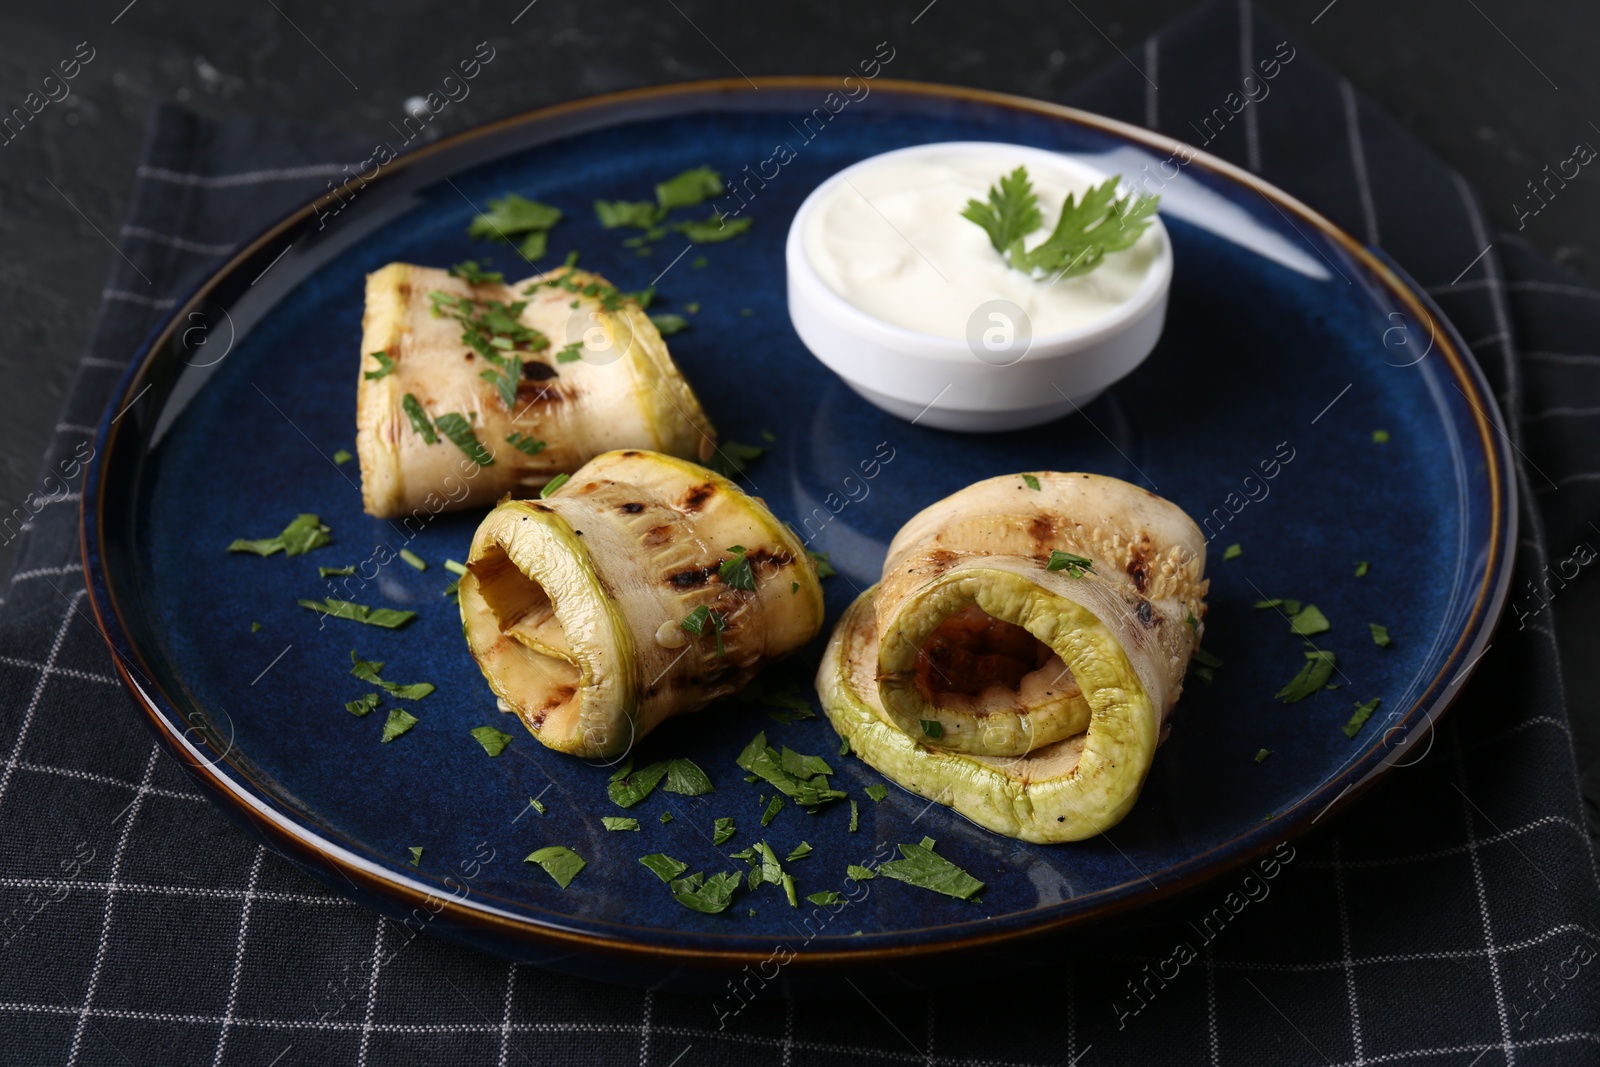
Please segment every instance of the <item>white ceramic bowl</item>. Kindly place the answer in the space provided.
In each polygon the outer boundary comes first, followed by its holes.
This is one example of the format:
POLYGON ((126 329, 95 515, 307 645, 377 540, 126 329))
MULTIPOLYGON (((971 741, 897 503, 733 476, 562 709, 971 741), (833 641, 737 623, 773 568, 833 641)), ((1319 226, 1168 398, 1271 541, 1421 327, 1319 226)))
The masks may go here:
MULTIPOLYGON (((1011 430, 1036 425, 1070 414, 1137 367, 1155 346, 1163 327, 1172 272, 1171 242, 1158 217, 1150 226, 1159 246, 1134 294, 1106 314, 1078 328, 1032 337, 1022 344, 1005 338, 1011 323, 1004 309, 980 312, 981 301, 975 301, 974 320, 993 320, 993 345, 979 338, 952 338, 922 333, 885 321, 847 301, 820 276, 807 255, 805 235, 812 214, 831 192, 861 169, 888 157, 970 151, 994 154, 996 144, 983 142, 948 142, 910 147, 862 161, 825 180, 802 204, 791 225, 786 246, 788 305, 793 326, 809 350, 865 399, 895 416, 943 429, 974 432, 1011 430)), ((1054 169, 1096 185, 1110 177, 1074 158, 1026 146, 1005 145, 1005 156, 1040 171, 1054 169)))

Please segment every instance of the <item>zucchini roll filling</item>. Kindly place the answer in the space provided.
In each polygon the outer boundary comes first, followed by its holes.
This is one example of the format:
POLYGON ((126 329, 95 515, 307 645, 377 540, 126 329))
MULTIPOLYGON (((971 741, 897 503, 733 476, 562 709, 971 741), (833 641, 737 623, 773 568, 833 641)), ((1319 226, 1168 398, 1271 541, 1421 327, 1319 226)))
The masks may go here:
POLYGON ((954 808, 989 829, 1035 842, 1071 841, 1094 835, 1121 820, 1137 798, 1203 630, 1205 538, 1179 508, 1137 487, 1101 476, 1041 472, 978 483, 926 509, 904 526, 891 545, 881 581, 853 604, 833 634, 817 679, 825 710, 859 757, 911 791, 954 808))
POLYGON ((580 756, 610 756, 624 751, 661 722, 737 691, 768 663, 804 645, 822 626, 822 595, 813 564, 796 537, 763 506, 722 477, 689 462, 638 449, 600 455, 543 501, 503 501, 479 526, 458 590, 468 646, 494 692, 544 745, 580 756))

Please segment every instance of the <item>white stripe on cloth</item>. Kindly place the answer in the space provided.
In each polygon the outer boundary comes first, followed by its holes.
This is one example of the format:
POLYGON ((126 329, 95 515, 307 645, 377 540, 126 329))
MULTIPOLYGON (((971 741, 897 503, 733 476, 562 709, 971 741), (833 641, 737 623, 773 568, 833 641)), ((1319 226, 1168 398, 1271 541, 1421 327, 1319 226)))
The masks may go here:
POLYGON ((286 168, 265 169, 226 175, 206 175, 182 172, 145 165, 139 166, 137 173, 139 177, 175 184, 212 189, 241 187, 273 182, 292 181, 343 174, 350 165, 329 163, 286 168))

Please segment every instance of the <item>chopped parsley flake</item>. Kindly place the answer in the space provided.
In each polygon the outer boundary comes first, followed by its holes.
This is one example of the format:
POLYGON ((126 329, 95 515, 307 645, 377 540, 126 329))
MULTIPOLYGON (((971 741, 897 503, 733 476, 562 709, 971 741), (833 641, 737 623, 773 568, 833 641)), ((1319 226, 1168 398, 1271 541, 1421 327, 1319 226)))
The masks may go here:
POLYGON ((427 563, 408 549, 402 549, 399 553, 399 557, 410 566, 419 571, 424 571, 429 567, 427 563))
POLYGON ((347 450, 341 448, 333 453, 331 458, 336 464, 341 465, 347 463, 353 458, 353 454, 347 450))
POLYGON ((523 434, 517 431, 513 431, 506 438, 507 443, 527 455, 532 456, 536 455, 546 446, 545 442, 523 434))
POLYGON ((581 359, 585 346, 582 340, 569 343, 556 353, 556 361, 563 364, 577 361, 581 359))
POLYGON ((734 818, 723 817, 715 819, 714 826, 713 843, 719 845, 730 839, 736 831, 736 827, 734 818))
POLYGON ((317 612, 326 617, 333 617, 389 629, 397 629, 416 617, 417 612, 383 608, 375 609, 348 601, 327 598, 323 601, 299 599, 298 605, 317 612))
POLYGON ((944 729, 941 723, 937 720, 919 720, 922 732, 924 736, 932 738, 941 738, 944 734, 944 729))
POLYGON ((645 866, 660 878, 664 882, 669 882, 676 878, 689 868, 687 864, 664 854, 658 853, 638 858, 638 862, 645 866))
POLYGON ((707 200, 723 194, 723 183, 719 172, 703 165, 680 173, 656 185, 655 192, 657 202, 663 210, 697 205, 707 200))
POLYGON ((411 846, 407 850, 411 856, 411 865, 415 867, 419 867, 424 850, 422 847, 411 846))
POLYGON ((385 743, 389 742, 406 733, 420 721, 417 717, 402 709, 391 709, 385 722, 381 739, 385 743))
POLYGON ((593 205, 597 219, 604 229, 628 227, 648 230, 656 226, 665 214, 665 209, 655 203, 647 201, 614 201, 594 200, 593 205))
POLYGON ((837 575, 837 571, 831 563, 828 553, 815 551, 807 549, 807 555, 814 562, 818 579, 824 579, 837 575))
POLYGON ((1306 663, 1292 680, 1276 694, 1276 698, 1286 703, 1296 702, 1314 694, 1326 685, 1334 669, 1336 657, 1333 651, 1318 650, 1305 653, 1306 663))
POLYGON ((611 776, 608 786, 608 795, 613 802, 624 808, 630 808, 645 800, 667 774, 668 763, 664 761, 654 763, 635 771, 630 760, 611 776))
POLYGON ((1066 570, 1071 578, 1081 578, 1085 572, 1094 573, 1091 560, 1085 557, 1053 549, 1045 567, 1049 571, 1055 571, 1066 570))
POLYGON ((379 363, 379 369, 375 371, 363 371, 363 377, 367 380, 378 380, 390 374, 394 369, 395 363, 385 350, 371 352, 369 356, 379 363))
POLYGON ((1223 666, 1223 661, 1208 652, 1203 647, 1195 650, 1193 672, 1198 679, 1207 684, 1211 684, 1214 679, 1214 670, 1223 666))
POLYGON ((728 550, 732 557, 719 563, 719 575, 722 581, 731 588, 747 591, 755 591, 755 580, 752 567, 746 556, 746 549, 740 545, 732 545, 728 550))
POLYGON ((351 650, 351 657, 353 665, 350 673, 354 676, 382 688, 391 695, 399 699, 410 700, 419 700, 435 692, 435 686, 430 683, 397 684, 384 680, 379 674, 385 666, 384 661, 362 661, 355 650, 351 650))
POLYGON ((726 628, 726 618, 722 613, 701 604, 682 620, 679 625, 684 631, 698 636, 702 635, 709 624, 715 638, 715 655, 719 658, 725 657, 725 650, 722 636, 726 628))
POLYGON ((510 735, 490 726, 481 726, 473 729, 469 732, 479 743, 490 757, 495 757, 500 755, 512 739, 510 735))
POLYGON ((1228 546, 1225 550, 1223 556, 1224 561, 1235 559, 1242 555, 1242 545, 1237 542, 1228 546))
POLYGON ((348 702, 343 706, 354 715, 361 717, 366 715, 377 708, 381 699, 378 693, 368 693, 354 701, 348 702))
POLYGON ((459 576, 464 576, 467 572, 467 568, 461 563, 452 559, 446 559, 443 564, 444 568, 448 571, 459 576))
POLYGON ((688 327, 688 322, 683 316, 672 313, 662 313, 649 316, 650 320, 656 327, 662 337, 672 336, 682 331, 688 327))
POLYGON ((764 446, 747 445, 733 440, 724 440, 717 445, 717 451, 707 465, 716 473, 731 478, 743 473, 750 463, 765 454, 768 449, 764 446))
POLYGON ((872 869, 858 865, 852 864, 847 866, 846 874, 848 878, 854 881, 860 881, 869 880, 875 878, 876 874, 872 869))
POLYGON ((1264 748, 1260 748, 1255 756, 1255 762, 1259 764, 1265 761, 1272 754, 1271 750, 1264 748))
POLYGON ((503 273, 482 270, 476 260, 469 260, 452 266, 446 270, 449 275, 465 281, 470 285, 495 284, 504 284, 505 280, 503 273))
POLYGON ((640 831, 640 825, 637 819, 629 817, 603 816, 601 820, 606 830, 611 832, 628 831, 640 831))
POLYGON ((933 851, 934 841, 926 838, 918 845, 902 844, 898 846, 902 859, 885 862, 879 866, 877 873, 912 885, 959 899, 970 899, 984 888, 984 883, 933 851))
POLYGON ((453 442, 471 459, 480 466, 486 467, 494 464, 493 456, 478 439, 471 425, 465 417, 458 413, 452 412, 438 416, 434 421, 435 428, 453 442))
POLYGON ((287 556, 297 556, 331 543, 331 528, 322 523, 317 514, 301 513, 275 537, 255 540, 236 539, 227 546, 228 552, 249 552, 265 557, 281 551, 287 556))
POLYGON ((1298 614, 1302 609, 1302 604, 1298 600, 1283 598, 1275 598, 1255 602, 1255 609, 1276 609, 1281 608, 1286 615, 1293 616, 1298 614))
POLYGON ((761 824, 763 827, 768 826, 784 807, 784 801, 782 796, 773 796, 761 818, 761 824))
POLYGON ((699 871, 693 875, 669 882, 669 890, 673 898, 686 907, 699 912, 710 914, 720 913, 728 907, 741 880, 736 872, 722 872, 706 877, 699 871))
POLYGON ((802 841, 785 857, 785 861, 788 862, 806 858, 812 854, 813 848, 808 842, 802 841))
POLYGON ((886 786, 880 784, 866 787, 864 793, 875 802, 880 802, 886 798, 888 791, 886 786))
POLYGON ((1328 631, 1332 626, 1322 612, 1314 604, 1308 604, 1299 610, 1291 613, 1290 624, 1290 632, 1299 636, 1311 636, 1328 631))
POLYGON ((1357 561, 1353 575, 1357 577, 1365 577, 1369 571, 1369 561, 1357 561))
POLYGON ((664 811, 659 814, 658 820, 663 826, 673 821, 674 817, 672 813, 667 811, 664 811))
POLYGON ((812 904, 823 906, 830 906, 837 903, 843 898, 836 891, 826 890, 807 895, 805 899, 812 904))
POLYGON ((1380 647, 1389 647, 1393 643, 1385 626, 1375 623, 1369 623, 1369 627, 1374 643, 1380 647))
POLYGON ((319 577, 324 579, 335 576, 352 576, 356 573, 354 565, 350 565, 343 567, 318 567, 319 577))
POLYGON ((1381 703, 1381 698, 1374 698, 1368 701, 1355 704, 1355 709, 1351 717, 1342 729, 1346 736, 1351 739, 1355 738, 1370 717, 1381 703))
POLYGON ((413 430, 424 439, 425 443, 432 445, 438 442, 438 438, 433 425, 427 414, 414 394, 407 392, 402 399, 402 408, 407 416, 413 430))
POLYGON ((853 833, 858 831, 859 823, 859 809, 857 801, 852 799, 850 802, 850 819, 847 831, 853 833))
POLYGON ((540 491, 540 499, 546 499, 557 491, 570 480, 570 474, 566 473, 560 473, 553 478, 542 487, 540 491))
POLYGON ((562 212, 557 208, 511 193, 502 198, 488 200, 488 211, 475 216, 469 225, 468 234, 471 238, 510 242, 516 237, 525 235, 523 254, 532 261, 540 258, 544 252, 546 235, 562 217, 562 212), (531 240, 536 234, 539 240, 531 240))
POLYGON ((693 244, 717 243, 729 240, 742 234, 750 228, 753 222, 752 218, 733 218, 719 214, 715 214, 703 220, 689 220, 673 224, 671 228, 683 235, 693 244))
POLYGON ((1373 430, 1372 439, 1373 443, 1387 443, 1390 439, 1390 435, 1388 431, 1383 429, 1373 430))
POLYGON ((585 861, 571 849, 564 846, 555 845, 539 849, 528 855, 524 861, 537 864, 563 889, 567 888, 573 880, 586 865, 585 861))
POLYGON ((529 799, 529 804, 535 811, 541 815, 546 814, 547 810, 546 806, 536 797, 529 799))
POLYGON ((764 732, 757 734, 736 760, 739 766, 771 784, 802 807, 813 808, 834 800, 844 799, 848 794, 831 787, 827 776, 831 771, 819 757, 803 756, 786 748, 781 754, 768 745, 764 732))
POLYGON ((714 791, 714 786, 703 770, 691 760, 684 758, 668 761, 665 784, 661 785, 664 791, 687 796, 698 796, 714 791))
POLYGON ((1027 487, 1036 492, 1041 491, 1041 486, 1037 477, 1031 474, 1022 474, 1020 477, 1027 487))
POLYGON ((263 625, 257 621, 251 623, 251 633, 259 632, 263 625))

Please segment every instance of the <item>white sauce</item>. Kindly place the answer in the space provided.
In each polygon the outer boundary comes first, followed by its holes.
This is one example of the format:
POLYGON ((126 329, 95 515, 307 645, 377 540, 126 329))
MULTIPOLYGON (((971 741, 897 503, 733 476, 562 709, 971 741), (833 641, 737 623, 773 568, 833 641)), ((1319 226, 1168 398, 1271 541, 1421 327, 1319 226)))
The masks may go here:
POLYGON ((1025 241, 1030 250, 1049 235, 1067 193, 1080 195, 1094 184, 1066 169, 1019 158, 1002 143, 989 147, 872 160, 839 183, 814 206, 803 234, 807 258, 826 284, 847 301, 882 320, 923 334, 966 339, 971 315, 985 301, 1005 298, 1026 311, 1034 338, 1080 327, 1109 313, 1134 294, 1160 251, 1161 236, 1150 228, 1131 249, 1111 254, 1090 273, 1049 284, 1010 268, 982 228, 960 215, 969 199, 986 200, 988 188, 1019 165, 1026 165, 1045 224, 1025 241))

